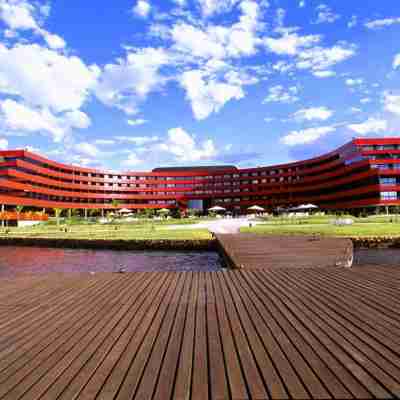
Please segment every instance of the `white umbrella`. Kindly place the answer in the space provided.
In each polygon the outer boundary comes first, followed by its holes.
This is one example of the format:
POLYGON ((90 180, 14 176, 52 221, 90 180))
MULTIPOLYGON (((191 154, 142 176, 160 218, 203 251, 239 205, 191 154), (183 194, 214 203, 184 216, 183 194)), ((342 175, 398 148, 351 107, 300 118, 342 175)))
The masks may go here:
POLYGON ((118 212, 122 214, 132 213, 131 212, 131 210, 126 208, 123 208, 118 211, 118 212))
POLYGON ((162 208, 156 211, 159 213, 169 213, 170 211, 171 210, 164 208, 162 208))
POLYGON ((252 205, 254 206, 248 207, 248 210, 254 211, 258 211, 261 212, 266 210, 262 207, 257 205, 252 205))
POLYGON ((302 210, 310 209, 314 209, 319 208, 319 207, 313 204, 304 204, 302 205, 301 205, 297 207, 295 207, 295 209, 302 210))
POLYGON ((227 210, 223 207, 219 206, 215 206, 210 208, 209 207, 208 211, 225 211, 227 210))

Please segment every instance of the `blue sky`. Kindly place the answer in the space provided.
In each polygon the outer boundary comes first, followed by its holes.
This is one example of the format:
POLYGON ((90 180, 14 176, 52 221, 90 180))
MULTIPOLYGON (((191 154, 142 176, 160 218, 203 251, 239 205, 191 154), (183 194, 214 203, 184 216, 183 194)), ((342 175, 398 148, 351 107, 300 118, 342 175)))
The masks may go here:
POLYGON ((275 164, 314 156, 333 149, 354 137, 399 135, 400 129, 400 10, 397 0, 368 1, 316 0, 117 0, 110 6, 107 2, 0 0, 0 149, 26 148, 62 162, 119 170, 146 170, 157 166, 232 163, 242 167, 275 164))

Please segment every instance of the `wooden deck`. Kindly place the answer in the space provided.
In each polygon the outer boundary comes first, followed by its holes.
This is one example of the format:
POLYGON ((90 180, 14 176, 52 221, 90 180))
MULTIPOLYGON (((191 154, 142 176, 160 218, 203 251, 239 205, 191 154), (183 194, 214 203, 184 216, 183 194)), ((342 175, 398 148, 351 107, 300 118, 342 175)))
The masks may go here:
POLYGON ((69 399, 182 399, 353 398, 392 398, 400 394, 400 267, 370 267, 342 268, 251 270, 240 270, 209 273, 139 273, 24 277, 0 281, 0 399, 69 399))
POLYGON ((351 240, 346 238, 333 238, 316 236, 296 235, 289 236, 248 234, 240 233, 242 234, 220 234, 216 235, 218 245, 227 265, 232 268, 258 269, 283 268, 306 268, 310 267, 319 268, 336 266, 351 267, 353 260, 353 245, 351 240))

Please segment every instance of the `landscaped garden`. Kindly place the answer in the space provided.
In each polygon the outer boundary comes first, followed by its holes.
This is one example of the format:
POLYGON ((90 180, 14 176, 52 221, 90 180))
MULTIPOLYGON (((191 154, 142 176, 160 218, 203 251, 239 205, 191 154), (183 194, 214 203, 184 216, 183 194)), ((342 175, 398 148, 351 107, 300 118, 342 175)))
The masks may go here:
POLYGON ((271 217, 263 219, 256 225, 249 226, 241 229, 242 232, 248 232, 262 234, 315 234, 335 236, 360 237, 383 236, 400 236, 400 215, 377 215, 361 218, 350 216, 316 215, 318 216, 300 217, 271 217), (353 222, 346 225, 346 220, 350 220, 353 222))
POLYGON ((184 225, 196 223, 196 220, 171 219, 162 221, 148 221, 140 220, 133 222, 122 222, 106 224, 94 223, 90 223, 83 221, 75 221, 72 223, 62 224, 46 223, 29 227, 12 227, 0 229, 0 237, 15 237, 38 238, 89 240, 103 239, 108 240, 189 240, 211 239, 211 235, 207 229, 198 229, 184 228, 168 229, 168 225, 184 225))

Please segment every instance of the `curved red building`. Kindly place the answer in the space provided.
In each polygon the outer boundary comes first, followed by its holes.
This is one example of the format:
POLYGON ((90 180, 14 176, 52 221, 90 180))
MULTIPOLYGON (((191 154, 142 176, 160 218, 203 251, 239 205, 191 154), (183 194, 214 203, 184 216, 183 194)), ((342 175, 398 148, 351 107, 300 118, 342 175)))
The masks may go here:
POLYGON ((381 138, 377 139, 356 139, 333 151, 315 158, 281 165, 241 169, 231 166, 157 168, 150 172, 126 172, 114 173, 58 163, 24 150, 14 150, 0 151, 0 204, 8 206, 20 205, 42 208, 111 209, 115 207, 115 199, 120 207, 132 209, 157 208, 199 208, 204 210, 215 205, 221 205, 230 211, 244 213, 250 205, 258 205, 270 209, 310 203, 316 204, 322 209, 353 209, 372 206, 400 205, 400 138, 381 138))

